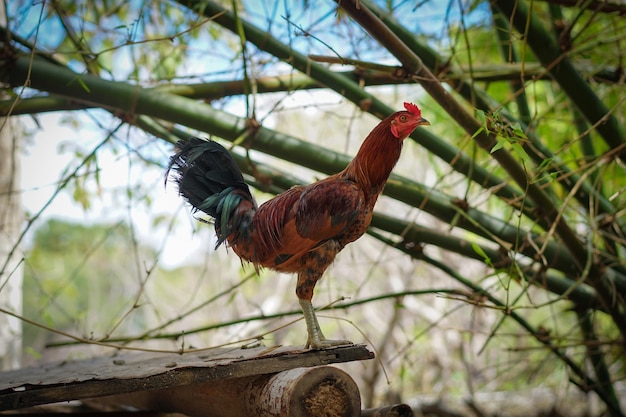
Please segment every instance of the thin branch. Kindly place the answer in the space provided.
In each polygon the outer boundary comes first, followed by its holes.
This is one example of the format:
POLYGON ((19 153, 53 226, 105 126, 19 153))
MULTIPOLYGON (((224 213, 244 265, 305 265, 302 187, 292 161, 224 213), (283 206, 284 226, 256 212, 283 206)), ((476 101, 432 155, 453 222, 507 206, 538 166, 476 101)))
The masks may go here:
MULTIPOLYGON (((294 68, 320 82, 357 105, 361 109, 370 113, 382 119, 394 111, 375 96, 367 92, 358 84, 334 72, 311 60, 306 56, 292 49, 265 31, 241 19, 248 41, 277 58, 287 62, 294 68)), ((426 129, 417 128, 411 137, 434 154, 450 164, 457 171, 465 175, 471 175, 471 179, 482 186, 491 187, 504 199, 511 200, 520 195, 518 191, 508 185, 502 186, 506 182, 479 166, 474 166, 470 158, 463 152, 447 142, 442 140, 426 129)), ((208 15, 214 15, 225 10, 221 5, 209 0, 179 0, 179 3, 193 10, 199 10, 208 15)), ((215 22, 235 33, 237 29, 233 13, 227 12, 216 18, 215 22)))
MULTIPOLYGON (((24 68, 32 68, 32 87, 60 95, 64 95, 86 103, 101 106, 125 120, 132 122, 137 116, 142 114, 177 123, 232 141, 246 132, 246 120, 218 110, 210 106, 182 97, 151 90, 147 91, 125 83, 108 81, 88 75, 80 76, 66 69, 35 59, 32 64, 24 57, 18 57, 15 63, 15 70, 8 74, 8 82, 20 84, 24 68)), ((267 128, 258 127, 250 145, 257 150, 327 174, 333 174, 344 168, 350 160, 348 156, 339 154, 267 128)), ((450 223, 458 214, 458 210, 451 202, 451 198, 400 176, 393 175, 384 192, 389 196, 419 207, 450 223)), ((458 225, 479 234, 484 235, 484 230, 475 226, 487 227, 493 235, 500 236, 501 241, 516 242, 519 238, 520 230, 484 213, 468 208, 468 218, 474 217, 474 222, 462 218, 458 225)), ((564 261, 565 268, 571 268, 575 260, 571 259, 564 261)))
MULTIPOLYGON (((185 330, 184 332, 154 334, 150 336, 150 340, 165 339, 172 340, 176 340, 187 335, 200 333, 250 322, 271 320, 293 316, 302 316, 302 309, 294 309, 270 314, 263 314, 245 317, 240 318, 185 330)), ((461 297, 467 297, 467 293, 456 289, 444 288, 435 288, 426 290, 407 290, 399 292, 385 293, 362 299, 341 303, 335 303, 320 308, 315 311, 323 311, 344 310, 374 302, 400 298, 410 296, 416 296, 434 294, 444 294, 455 295, 461 297)), ((100 341, 96 344, 101 344, 108 345, 118 343, 128 343, 134 341, 145 340, 144 335, 138 336, 122 336, 100 341)), ((47 345, 47 347, 58 347, 85 343, 84 339, 68 336, 75 341, 54 342, 47 345)))
MULTIPOLYGON (((412 51, 373 13, 362 4, 358 5, 353 1, 341 1, 340 5, 367 31, 398 59, 408 70, 421 80, 424 88, 467 133, 471 135, 478 145, 490 153, 493 158, 508 172, 511 177, 527 194, 537 207, 541 208, 540 218, 544 219, 550 224, 555 223, 554 231, 573 256, 575 262, 581 273, 585 271, 585 260, 589 259, 589 254, 565 219, 559 216, 559 211, 555 204, 538 185, 530 182, 527 171, 510 153, 501 148, 493 152, 496 141, 495 136, 486 129, 453 98, 449 94, 416 54, 412 51)), ((597 264, 591 263, 587 278, 597 291, 604 308, 609 311, 626 344, 626 315, 621 302, 615 303, 616 295, 607 279, 606 274, 597 264)), ((506 1, 501 1, 495 4, 505 3, 512 8, 514 3, 506 1)), ((603 111, 602 117, 605 118, 613 115, 603 111)), ((622 141, 620 134, 616 139, 619 146, 622 141)), ((618 125, 617 132, 621 132, 618 125)))
MULTIPOLYGON (((565 181, 560 183, 566 192, 577 182, 577 174, 568 175, 571 171, 567 164, 560 160, 544 143, 545 141, 535 135, 535 130, 522 119, 517 119, 505 109, 502 103, 494 103, 488 96, 486 92, 478 87, 467 74, 467 70, 457 68, 447 59, 431 48, 403 26, 388 13, 381 9, 374 3, 368 0, 361 0, 361 4, 368 8, 410 49, 422 60, 423 64, 440 78, 442 82, 447 82, 451 88, 472 105, 488 114, 498 114, 498 122, 511 128, 514 123, 518 123, 527 136, 529 144, 523 146, 540 171, 564 176, 565 181)), ((600 211, 608 215, 613 215, 615 209, 612 204, 587 182, 575 197, 583 207, 587 207, 592 199, 600 203, 600 211)), ((524 61, 516 65, 517 80, 532 77, 532 83, 549 75, 545 68, 540 65, 524 61)), ((525 215, 534 210, 530 203, 526 202, 523 207, 525 215)), ((622 72, 618 67, 614 75, 616 82, 621 82, 622 72)), ((524 94, 526 86, 515 91, 515 97, 524 94)), ((550 227, 540 220, 539 225, 545 228, 550 227)), ((528 216, 534 219, 536 215, 532 213, 528 216)), ((581 68, 581 71, 589 72, 589 69, 581 68)), ((474 68, 474 74, 478 73, 479 69, 474 68)), ((551 190, 547 191, 552 195, 551 190)))
POLYGON ((606 391, 612 402, 611 410, 613 410, 612 416, 620 416, 624 414, 614 412, 615 410, 620 411, 620 404, 616 394, 614 386, 611 380, 610 373, 605 361, 606 355, 602 352, 598 337, 594 328, 593 316, 593 312, 589 310, 584 310, 576 309, 576 314, 578 315, 579 323, 585 341, 584 345, 587 351, 588 358, 591 363, 597 379, 600 386, 606 391))
POLYGON ((426 262, 441 270, 474 292, 474 296, 468 299, 469 302, 474 301, 476 305, 481 306, 485 304, 482 299, 487 300, 501 310, 505 316, 511 318, 567 366, 582 382, 585 388, 592 389, 603 401, 615 416, 623 416, 618 404, 615 403, 610 393, 605 390, 605 387, 600 385, 570 358, 564 350, 555 345, 551 338, 546 336, 540 329, 536 329, 523 317, 510 309, 506 303, 500 300, 484 289, 471 281, 465 278, 447 264, 424 255, 423 252, 416 252, 399 248, 410 255, 426 262))
MULTIPOLYGON (((590 124, 595 126, 598 133, 611 148, 619 148, 626 140, 626 132, 617 118, 598 97, 589 85, 573 66, 567 54, 563 52, 555 40, 544 27, 538 17, 532 12, 524 1, 513 2, 506 0, 496 0, 494 4, 512 23, 518 32, 525 34, 525 39, 543 66, 549 70, 550 74, 577 107, 590 124)), ((622 161, 626 163, 626 152, 622 152, 619 156, 622 161)))
MULTIPOLYGON (((31 65, 27 57, 17 57, 14 70, 8 73, 8 81, 20 85, 25 69, 32 69, 32 87, 69 96, 86 103, 95 103, 113 112, 124 119, 132 122, 139 113, 188 126, 228 140, 236 140, 246 129, 246 120, 218 110, 210 106, 185 98, 152 90, 147 91, 129 84, 108 81, 88 75, 80 76, 81 82, 77 81, 78 75, 66 69, 35 59, 31 65)), ((351 158, 261 126, 256 131, 251 144, 254 149, 327 174, 333 174, 344 168, 351 158)), ((434 190, 394 174, 384 190, 387 195, 429 212, 446 222, 455 222, 459 214, 458 207, 451 203, 451 198, 434 190)), ((467 208, 457 225, 485 237, 497 236, 502 241, 516 244, 527 232, 472 208, 467 208)), ((561 245, 552 241, 547 247, 546 256, 555 255, 550 260, 568 275, 575 272, 576 258, 568 256, 561 250, 561 245)))

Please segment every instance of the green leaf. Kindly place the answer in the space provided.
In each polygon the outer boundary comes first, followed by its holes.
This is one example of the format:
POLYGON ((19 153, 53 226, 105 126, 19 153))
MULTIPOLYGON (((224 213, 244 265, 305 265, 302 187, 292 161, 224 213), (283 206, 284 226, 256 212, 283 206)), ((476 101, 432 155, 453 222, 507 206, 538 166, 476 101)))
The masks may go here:
POLYGON ((75 185, 73 193, 73 199, 82 206, 83 210, 87 211, 90 207, 90 201, 89 194, 85 187, 83 181, 78 179, 75 181, 75 185))
POLYGON ((81 86, 86 92, 91 93, 91 91, 87 85, 82 79, 83 78, 78 77, 77 80, 78 82, 81 86))
POLYGON ((516 123, 511 124, 511 128, 513 132, 517 137, 518 138, 528 139, 525 133, 518 122, 514 122, 516 123))
POLYGON ((499 137, 498 136, 496 144, 494 145, 490 151, 490 153, 493 153, 499 150, 503 147, 506 142, 507 141, 503 138, 499 137))
POLYGON ((525 163, 526 163, 530 162, 530 158, 529 156, 523 147, 523 146, 516 142, 512 142, 514 143, 511 143, 512 153, 525 163))
POLYGON ((485 113, 483 110, 477 109, 476 112, 476 117, 479 121, 482 126, 486 129, 487 125, 487 121, 485 113))
POLYGON ((485 264, 491 267, 493 267, 493 263, 489 256, 487 255, 481 246, 474 242, 471 243, 473 251, 482 257, 485 264))
POLYGON ((473 242, 472 244, 472 248, 474 251, 476 253, 484 259, 489 259, 483 249, 477 244, 473 242))
POLYGON ((473 139, 480 134, 480 133, 485 131, 485 128, 484 127, 480 127, 472 136, 471 138, 473 139))

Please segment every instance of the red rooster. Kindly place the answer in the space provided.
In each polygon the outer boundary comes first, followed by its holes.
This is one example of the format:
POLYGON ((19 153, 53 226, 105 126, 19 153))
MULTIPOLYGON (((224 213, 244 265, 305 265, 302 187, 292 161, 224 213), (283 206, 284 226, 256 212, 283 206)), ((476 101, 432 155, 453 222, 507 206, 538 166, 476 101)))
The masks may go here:
POLYGON ((354 241, 364 234, 370 224, 375 203, 400 155, 403 141, 417 126, 430 124, 415 104, 404 103, 405 110, 396 112, 379 123, 366 138, 356 156, 343 171, 307 186, 296 186, 280 194, 258 207, 240 171, 229 152, 216 142, 193 138, 179 142, 177 153, 171 157, 168 172, 173 169, 179 192, 193 207, 195 211, 201 211, 214 218, 218 244, 226 242, 242 260, 251 262, 257 267, 266 267, 282 272, 297 273, 296 293, 303 312, 308 332, 306 347, 317 349, 351 342, 326 339, 321 331, 311 302, 315 285, 340 251, 349 243, 354 241))

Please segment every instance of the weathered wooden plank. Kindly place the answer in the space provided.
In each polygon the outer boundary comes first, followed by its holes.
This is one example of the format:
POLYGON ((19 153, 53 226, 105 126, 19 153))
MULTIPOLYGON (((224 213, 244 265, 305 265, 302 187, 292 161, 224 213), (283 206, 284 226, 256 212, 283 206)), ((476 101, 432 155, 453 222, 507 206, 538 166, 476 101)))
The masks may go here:
POLYGON ((69 361, 37 367, 0 373, 0 410, 8 410, 50 403, 185 385, 214 380, 274 373, 294 368, 315 366, 373 358, 374 354, 363 345, 349 345, 320 350, 306 350, 296 347, 256 348, 252 349, 224 348, 184 354, 164 353, 144 353, 128 352, 109 357, 102 357, 78 361, 69 361))

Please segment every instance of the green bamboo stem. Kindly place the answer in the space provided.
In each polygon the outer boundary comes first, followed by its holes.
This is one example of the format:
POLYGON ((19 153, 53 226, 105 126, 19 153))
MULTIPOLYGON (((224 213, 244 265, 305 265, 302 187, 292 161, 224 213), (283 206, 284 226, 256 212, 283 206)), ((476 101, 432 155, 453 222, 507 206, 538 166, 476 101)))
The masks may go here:
MULTIPOLYGON (((30 87, 59 95, 63 95, 88 104, 102 107, 132 122, 137 115, 146 115, 188 126, 231 141, 238 139, 247 128, 245 120, 215 109, 206 104, 182 97, 152 90, 148 91, 125 83, 108 81, 89 75, 80 76, 64 68, 39 60, 31 62, 28 57, 19 56, 13 64, 12 71, 3 73, 2 80, 13 85, 22 85, 26 80, 26 75, 30 74, 30 87)), ((458 208, 452 204, 451 198, 394 174, 384 191, 387 195, 428 212, 448 223, 458 220, 458 226, 490 239, 496 238, 515 247, 519 244, 520 236, 528 236, 527 232, 470 207, 460 218, 458 208)), ((348 157, 260 126, 255 132, 251 144, 254 149, 327 174, 338 172, 350 161, 348 157)), ((568 275, 574 274, 575 261, 555 242, 547 242, 544 254, 552 266, 558 268, 568 275)), ((532 248, 525 244, 524 252, 531 258, 535 255, 532 248)), ((538 245, 543 243, 537 238, 538 245)), ((618 274, 617 280, 623 280, 618 274)))
POLYGON ((545 337, 544 333, 535 328, 524 318, 516 312, 511 310, 507 304, 494 296, 488 291, 468 279, 464 277, 455 270, 445 263, 427 256, 422 252, 418 252, 404 248, 398 248, 402 251, 439 269, 447 274, 457 281, 473 291, 478 296, 483 297, 495 306, 501 309, 503 314, 511 318, 561 361, 580 379, 585 388, 591 389, 598 395, 611 411, 614 416, 623 416, 619 407, 619 404, 615 404, 611 395, 607 391, 585 372, 574 360, 569 357, 565 351, 561 349, 554 343, 550 337, 545 337))
POLYGON ((581 329, 583 338, 585 342, 584 345, 587 351, 588 359, 591 363, 599 385, 607 394, 607 396, 611 401, 610 408, 611 416, 620 417, 624 415, 621 410, 620 403, 617 396, 611 379, 611 375, 605 361, 605 355, 601 348, 600 342, 595 331, 593 322, 592 311, 585 309, 576 309, 579 325, 581 329))
MULTIPOLYGON (((556 41, 545 28, 540 20, 530 9, 525 1, 496 0, 494 4, 510 19, 518 32, 524 34, 526 41, 539 60, 590 124, 594 126, 598 133, 611 148, 623 147, 626 140, 626 132, 610 109, 599 99, 590 86, 576 70, 567 55, 563 53, 556 41)), ((619 156, 622 161, 626 163, 626 151, 622 151, 619 156)))
MULTIPOLYGON (((244 80, 232 80, 193 84, 170 84, 145 89, 201 100, 214 100, 236 95, 244 95, 244 80)), ((14 100, 6 100, 0 101, 0 116, 8 115, 8 111, 12 109, 12 115, 20 115, 65 110, 75 110, 92 108, 84 103, 79 103, 67 98, 46 96, 21 99, 14 107, 14 100)), ((254 84, 258 93, 286 92, 300 90, 306 90, 326 88, 324 85, 301 73, 294 73, 285 75, 262 77, 254 79, 254 84)), ((407 83, 412 81, 403 80, 386 73, 361 69, 353 71, 337 72, 356 83, 362 83, 366 86, 375 86, 407 83)))
MULTIPOLYGON (((131 121, 140 113, 188 126, 231 141, 237 139, 246 128, 246 121, 193 100, 155 91, 148 91, 123 83, 107 81, 88 75, 80 76, 64 68, 38 60, 31 63, 28 57, 21 56, 15 62, 14 71, 5 74, 4 80, 14 85, 22 85, 30 70, 30 84, 34 88, 60 95, 66 95, 76 100, 110 109, 114 113, 131 121)), ((452 223, 458 218, 458 226, 489 239, 495 238, 516 247, 521 236, 527 236, 527 232, 471 208, 460 219, 458 208, 453 205, 450 198, 399 176, 394 175, 384 191, 390 196, 431 213, 446 222, 452 223)), ((338 172, 349 162, 350 158, 269 129, 261 127, 255 133, 252 145, 257 150, 327 174, 338 172)), ((546 245, 544 254, 550 263, 569 275, 574 273, 574 260, 566 254, 558 243, 550 242, 546 245)), ((532 248, 525 244, 524 252, 530 257, 535 255, 532 248)))
MULTIPOLYGON (((470 83, 461 77, 462 73, 452 65, 448 64, 449 59, 445 59, 427 45, 423 43, 390 15, 369 0, 361 0, 361 4, 368 8, 410 49, 421 59, 423 63, 431 72, 439 74, 443 69, 439 67, 446 62, 443 81, 447 81, 454 90, 469 103, 484 111, 489 113, 498 107, 503 119, 511 123, 519 122, 523 130, 525 130, 532 145, 524 147, 537 166, 541 166, 546 159, 553 161, 547 166, 548 172, 557 174, 561 179, 561 184, 566 194, 580 181, 580 175, 574 173, 548 148, 534 134, 532 130, 527 129, 527 125, 522 119, 518 120, 497 103, 492 102, 486 93, 474 83, 470 83)), ((598 208, 600 212, 612 216, 617 210, 604 195, 594 188, 589 181, 584 181, 575 196, 583 208, 588 209, 590 200, 599 202, 598 208)), ((532 77, 526 70, 546 71, 542 68, 526 62, 518 67, 517 79, 521 78, 522 73, 532 77)), ((618 220, 618 225, 624 235, 626 227, 624 222, 618 220)), ((476 77, 475 69, 472 75, 476 77)))
POLYGON ((40 97, 32 97, 21 99, 16 103, 14 99, 4 100, 0 101, 0 116, 14 116, 35 114, 58 111, 65 111, 82 110, 90 107, 82 103, 76 102, 70 99, 56 96, 44 96, 40 97))
MULTIPOLYGON (((506 170, 514 181, 524 190, 537 207, 542 208, 537 218, 543 218, 550 224, 554 224, 554 231, 564 245, 570 252, 581 273, 588 271, 584 277, 597 291, 604 308, 609 311, 626 344, 626 313, 621 299, 616 303, 616 294, 603 269, 593 262, 587 263, 590 255, 547 194, 536 184, 531 183, 526 170, 506 150, 502 148, 491 153, 492 157, 506 170)), ((477 145, 490 152, 496 142, 494 136, 482 130, 478 121, 448 93, 415 53, 408 48, 381 20, 361 3, 357 5, 354 1, 340 1, 341 7, 403 64, 406 69, 420 79, 424 88, 468 134, 472 135, 477 145)))
MULTIPOLYGON (((430 244, 473 260, 485 262, 485 255, 494 269, 501 270, 508 274, 512 261, 508 255, 484 245, 478 245, 483 254, 478 253, 470 242, 457 236, 451 236, 432 229, 377 212, 375 211, 372 222, 372 227, 397 235, 403 238, 401 243, 391 245, 397 248, 401 246, 408 247, 417 247, 424 244, 430 244)), ((542 287, 556 295, 565 297, 581 308, 591 308, 596 309, 600 308, 599 301, 594 290, 589 286, 547 271, 540 283, 533 279, 530 268, 522 276, 526 281, 536 286, 542 287)))
MULTIPOLYGON (((265 31, 240 18, 247 40, 262 50, 285 62, 348 99, 364 110, 379 118, 383 118, 392 113, 392 109, 372 95, 363 90, 360 85, 343 76, 332 71, 294 50, 265 31)), ((439 138, 428 130, 419 128, 410 136, 427 149, 448 163, 457 171, 467 176, 473 181, 487 188, 494 188, 496 194, 507 200, 516 201, 521 193, 505 183, 502 179, 486 171, 482 166, 474 166, 470 158, 457 148, 439 138)), ((206 16, 214 16, 213 21, 236 34, 237 29, 234 14, 215 2, 208 0, 179 0, 180 4, 202 13, 206 16)))
MULTIPOLYGON (((509 46, 509 28, 508 21, 499 13, 492 13, 495 33, 499 40, 499 48, 502 56, 505 62, 512 62, 514 63, 518 61, 517 52, 512 46, 509 46)), ((515 100, 518 109, 520 120, 527 125, 531 122, 531 114, 521 77, 510 81, 511 92, 515 95, 515 100)))
MULTIPOLYGON (((213 100, 236 95, 242 95, 244 88, 243 80, 233 80, 204 83, 190 84, 171 84, 148 88, 161 92, 165 92, 199 100, 213 100)), ((301 73, 255 78, 254 83, 258 93, 285 92, 326 88, 324 85, 301 73)), ((44 97, 33 97, 21 99, 12 110, 12 115, 32 114, 56 111, 86 109, 91 107, 68 99, 48 96, 44 97)), ((417 83, 414 79, 399 78, 387 72, 359 68, 349 71, 340 71, 336 73, 364 86, 379 86, 417 83)), ((475 66, 472 71, 475 81, 494 82, 519 80, 522 73, 521 64, 508 64, 499 66, 475 66)), ((544 71, 540 64, 524 63, 524 73, 528 76, 540 76, 544 71)), ((467 70, 463 69, 457 73, 444 73, 442 81, 461 80, 469 77, 467 70)), ((618 81, 617 71, 608 69, 598 74, 597 83, 610 78, 618 81)), ((13 105, 14 100, 0 100, 0 116, 6 116, 13 105)), ((401 67, 393 67, 400 71, 401 67)))

